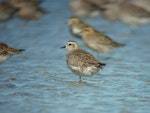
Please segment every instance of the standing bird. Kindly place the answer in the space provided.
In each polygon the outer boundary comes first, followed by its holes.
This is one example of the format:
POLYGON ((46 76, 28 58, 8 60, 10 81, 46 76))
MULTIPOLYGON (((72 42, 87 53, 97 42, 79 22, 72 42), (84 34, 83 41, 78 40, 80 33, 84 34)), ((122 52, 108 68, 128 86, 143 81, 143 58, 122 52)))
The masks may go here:
POLYGON ((82 37, 81 31, 85 28, 87 27, 91 27, 90 26, 83 22, 83 21, 76 17, 73 17, 68 19, 68 25, 69 23, 71 33, 76 36, 80 38, 82 37))
POLYGON ((82 82, 81 77, 85 77, 84 76, 86 77, 94 75, 96 73, 103 68, 104 65, 105 67, 105 64, 98 61, 94 56, 87 52, 83 50, 81 50, 77 42, 71 40, 64 46, 60 48, 67 48, 68 52, 68 54, 66 56, 67 64, 71 71, 79 76, 80 81, 78 82, 82 82))
POLYGON ((100 32, 94 30, 94 29, 90 27, 88 28, 83 29, 82 34, 82 38, 87 47, 89 47, 91 49, 97 51, 95 52, 106 53, 110 51, 114 48, 124 46, 124 44, 119 43, 113 40, 107 36, 100 32))
POLYGON ((5 44, 0 42, 0 63, 4 62, 6 60, 13 55, 20 54, 21 54, 22 51, 26 51, 23 49, 16 49, 12 48, 5 44))

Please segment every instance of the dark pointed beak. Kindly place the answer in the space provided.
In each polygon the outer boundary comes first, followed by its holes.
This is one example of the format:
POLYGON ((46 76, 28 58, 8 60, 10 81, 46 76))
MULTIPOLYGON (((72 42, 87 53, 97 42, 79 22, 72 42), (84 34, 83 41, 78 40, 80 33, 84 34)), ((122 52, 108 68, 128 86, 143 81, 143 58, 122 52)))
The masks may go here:
POLYGON ((66 48, 66 46, 61 46, 63 47, 59 47, 62 48, 66 48))

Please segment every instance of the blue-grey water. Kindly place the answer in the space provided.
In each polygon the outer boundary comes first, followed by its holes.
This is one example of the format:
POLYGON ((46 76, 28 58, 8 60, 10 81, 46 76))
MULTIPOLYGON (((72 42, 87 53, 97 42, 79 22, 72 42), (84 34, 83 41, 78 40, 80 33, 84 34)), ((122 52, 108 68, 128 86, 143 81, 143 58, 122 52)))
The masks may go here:
POLYGON ((41 5, 48 13, 38 21, 24 21, 16 17, 9 21, 4 23, 0 23, 0 41, 6 43, 12 47, 20 49, 25 49, 27 50, 20 55, 13 56, 2 64, 0 64, 0 113, 73 113, 150 113, 150 25, 146 25, 135 27, 134 28, 119 22, 109 22, 103 18, 89 19, 84 19, 84 21, 111 37, 118 42, 126 43, 126 47, 119 48, 114 50, 108 54, 99 54, 87 48, 81 40, 76 38, 70 34, 67 23, 67 19, 72 16, 71 12, 68 5, 68 0, 45 0, 41 5), (79 80, 78 76, 72 73, 67 67, 65 59, 66 51, 65 49, 59 49, 69 40, 76 40, 81 46, 81 48, 91 53, 102 62, 107 63, 107 66, 101 71, 92 77, 83 78, 83 81, 87 83, 85 84, 76 85, 71 83, 79 80))

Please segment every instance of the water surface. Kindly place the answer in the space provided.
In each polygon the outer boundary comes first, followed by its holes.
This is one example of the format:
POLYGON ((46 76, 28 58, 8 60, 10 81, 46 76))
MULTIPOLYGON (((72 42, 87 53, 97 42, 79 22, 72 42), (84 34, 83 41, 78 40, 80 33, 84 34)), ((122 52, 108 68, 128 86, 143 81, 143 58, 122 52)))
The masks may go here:
POLYGON ((49 13, 39 20, 35 21, 24 21, 16 18, 4 23, 0 23, 0 41, 4 42, 15 48, 22 48, 27 50, 23 54, 11 57, 11 58, 2 64, 0 64, 0 113, 70 113, 68 112, 77 113, 149 113, 150 109, 150 61, 150 26, 146 25, 134 28, 119 22, 110 22, 102 18, 90 19, 83 19, 89 24, 102 31, 115 40, 119 42, 126 43, 125 47, 116 49, 108 54, 98 54, 87 48, 81 40, 76 38, 70 34, 67 23, 67 19, 72 16, 68 4, 68 0, 61 0, 61 4, 59 0, 45 0, 45 2, 40 6, 46 9, 49 13), (87 84, 77 85, 70 84, 79 80, 77 76, 70 71, 67 67, 65 59, 66 52, 67 51, 59 48, 71 39, 76 41, 80 44, 82 49, 86 50, 94 55, 95 57, 103 62, 107 63, 107 65, 103 70, 92 77, 82 78, 87 84))

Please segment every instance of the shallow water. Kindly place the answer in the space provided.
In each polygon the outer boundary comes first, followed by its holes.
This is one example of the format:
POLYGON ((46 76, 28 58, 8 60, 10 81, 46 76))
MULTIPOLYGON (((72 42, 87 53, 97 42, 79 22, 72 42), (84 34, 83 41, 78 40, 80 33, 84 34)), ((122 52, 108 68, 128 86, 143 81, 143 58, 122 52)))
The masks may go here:
POLYGON ((68 2, 67 0, 62 0, 60 4, 58 0, 46 0, 41 6, 46 9, 49 13, 39 20, 35 21, 25 21, 15 18, 5 23, 0 23, 0 40, 15 48, 22 48, 27 50, 23 54, 11 57, 9 60, 0 65, 0 113, 66 113, 70 112, 75 113, 143 113, 149 113, 150 109, 150 61, 150 26, 146 25, 134 28, 128 26, 119 22, 109 22, 103 18, 91 19, 85 19, 85 21, 99 30, 100 30, 119 42, 126 43, 125 47, 116 49, 108 54, 99 54, 94 52, 86 47, 81 40, 74 37, 70 34, 66 20, 72 15, 69 9, 68 2), (84 84, 71 84, 78 81, 78 76, 74 75, 67 67, 65 59, 66 52, 67 51, 59 48, 71 39, 76 41, 80 44, 82 49, 86 50, 94 55, 95 57, 103 62, 107 63, 107 66, 99 73, 92 77, 83 78, 84 84))

